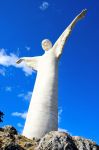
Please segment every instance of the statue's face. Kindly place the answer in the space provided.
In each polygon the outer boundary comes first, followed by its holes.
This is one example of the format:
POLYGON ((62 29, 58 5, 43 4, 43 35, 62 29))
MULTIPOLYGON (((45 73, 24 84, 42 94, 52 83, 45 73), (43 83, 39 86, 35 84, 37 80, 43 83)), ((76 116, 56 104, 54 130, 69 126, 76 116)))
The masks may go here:
POLYGON ((41 44, 42 44, 42 46, 43 50, 47 51, 52 48, 52 44, 50 40, 46 39, 44 39, 41 44))

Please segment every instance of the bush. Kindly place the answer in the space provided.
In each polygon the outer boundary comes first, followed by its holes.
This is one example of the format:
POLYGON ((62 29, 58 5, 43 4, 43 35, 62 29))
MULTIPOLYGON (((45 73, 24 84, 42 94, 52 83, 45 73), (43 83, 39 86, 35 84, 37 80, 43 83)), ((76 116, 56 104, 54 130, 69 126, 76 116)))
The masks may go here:
POLYGON ((0 111, 0 122, 3 122, 3 119, 4 113, 0 111))

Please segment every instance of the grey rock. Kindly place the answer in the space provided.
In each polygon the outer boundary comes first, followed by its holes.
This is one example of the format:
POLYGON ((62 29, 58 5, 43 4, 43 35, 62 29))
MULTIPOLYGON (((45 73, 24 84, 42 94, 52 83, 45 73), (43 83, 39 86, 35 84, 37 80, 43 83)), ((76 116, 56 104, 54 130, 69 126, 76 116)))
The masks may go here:
POLYGON ((99 150, 99 146, 94 142, 88 139, 86 139, 82 137, 77 136, 73 136, 72 139, 73 139, 76 146, 78 150, 99 150))
POLYGON ((39 150, 70 150, 68 149, 72 150, 73 147, 73 150, 77 150, 75 143, 72 141, 72 137, 68 134, 64 132, 54 131, 53 131, 49 133, 44 136, 41 140, 38 147, 36 148, 39 150))
POLYGON ((37 148, 37 150, 99 150, 99 146, 94 142, 90 140, 80 137, 76 137, 76 136, 74 137, 69 135, 68 133, 56 131, 53 131, 47 134, 41 139, 39 144, 37 148))
POLYGON ((32 143, 28 142, 27 141, 24 145, 24 147, 28 148, 32 147, 32 143))
POLYGON ((36 139, 32 140, 28 139, 25 137, 21 135, 19 135, 17 131, 14 127, 10 126, 5 126, 7 127, 0 128, 0 150, 34 150, 34 148, 38 145, 38 141, 37 139, 35 140, 36 139))
POLYGON ((0 150, 99 150, 99 145, 98 145, 94 142, 92 140, 86 139, 82 137, 76 136, 70 136, 68 133, 56 131, 52 131, 45 135, 43 138, 39 139, 35 138, 35 137, 31 140, 27 138, 24 136, 18 134, 16 129, 14 127, 10 126, 5 126, 7 127, 0 128, 0 150))
POLYGON ((3 128, 3 129, 5 133, 14 134, 12 135, 18 134, 16 129, 12 126, 8 126, 10 125, 6 126, 3 128))
POLYGON ((5 144, 5 146, 0 149, 2 150, 24 150, 22 147, 17 144, 11 143, 6 146, 5 144))

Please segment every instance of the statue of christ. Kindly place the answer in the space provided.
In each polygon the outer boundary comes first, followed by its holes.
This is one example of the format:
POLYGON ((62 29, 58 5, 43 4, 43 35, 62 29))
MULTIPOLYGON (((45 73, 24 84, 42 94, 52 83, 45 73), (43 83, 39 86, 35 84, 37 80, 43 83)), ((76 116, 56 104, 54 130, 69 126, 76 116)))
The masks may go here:
POLYGON ((78 21, 84 17, 86 13, 86 9, 84 9, 80 14, 75 17, 75 18, 70 24, 64 31, 58 39, 53 46, 50 40, 46 39, 42 41, 42 47, 45 52, 42 56, 32 57, 26 57, 20 58, 17 62, 18 64, 24 61, 28 67, 31 67, 32 69, 37 71, 37 75, 35 84, 32 96, 30 103, 24 128, 23 133, 23 135, 31 139, 34 137, 40 138, 46 134, 47 133, 54 130, 58 130, 58 63, 63 52, 63 48, 73 28, 78 21))

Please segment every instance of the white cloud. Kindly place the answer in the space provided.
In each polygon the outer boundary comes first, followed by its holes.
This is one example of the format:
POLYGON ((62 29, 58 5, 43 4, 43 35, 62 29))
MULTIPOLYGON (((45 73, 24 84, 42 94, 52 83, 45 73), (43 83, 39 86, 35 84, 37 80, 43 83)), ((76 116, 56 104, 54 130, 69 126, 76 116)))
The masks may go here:
POLYGON ((12 53, 9 54, 11 55, 7 55, 5 51, 5 49, 0 49, 0 65, 7 67, 14 66, 12 67, 21 68, 23 70, 26 76, 31 75, 33 71, 31 70, 33 69, 31 69, 25 65, 26 64, 22 62, 21 64, 16 64, 16 61, 19 59, 18 56, 12 53))
POLYGON ((24 127, 21 123, 17 123, 19 133, 22 134, 23 132, 23 127, 24 127))
POLYGON ((59 131, 67 133, 72 136, 72 133, 67 130, 63 128, 58 128, 58 132, 59 131))
POLYGON ((63 111, 61 107, 60 107, 58 111, 58 123, 62 122, 61 121, 61 115, 63 111))
POLYGON ((27 51, 30 51, 31 48, 28 46, 25 47, 27 51))
POLYGON ((6 88, 5 86, 5 91, 10 92, 12 91, 12 87, 8 86, 6 88))
POLYGON ((69 133, 66 129, 60 128, 58 128, 58 131, 69 133))
POLYGON ((25 93, 18 94, 18 97, 21 97, 25 100, 31 100, 32 92, 30 91, 28 92, 26 93, 28 94, 23 94, 25 93))
POLYGON ((27 113, 28 112, 19 113, 21 112, 14 112, 10 115, 14 116, 22 118, 22 119, 26 119, 27 113))
POLYGON ((44 11, 44 10, 48 9, 49 5, 50 4, 46 1, 43 1, 39 8, 44 11))
POLYGON ((0 70, 0 75, 5 76, 7 74, 5 72, 7 71, 3 68, 1 69, 0 70))
POLYGON ((23 125, 21 123, 17 123, 17 126, 21 128, 23 128, 23 125))

